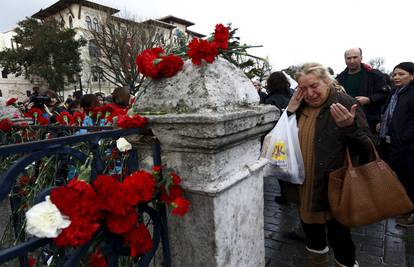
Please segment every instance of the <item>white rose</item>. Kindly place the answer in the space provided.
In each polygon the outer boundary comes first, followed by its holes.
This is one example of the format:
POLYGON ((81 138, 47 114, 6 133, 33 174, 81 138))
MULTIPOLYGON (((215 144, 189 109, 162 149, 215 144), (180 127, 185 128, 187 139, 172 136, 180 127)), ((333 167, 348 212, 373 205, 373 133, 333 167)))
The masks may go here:
POLYGON ((125 152, 130 150, 132 149, 132 145, 124 138, 122 137, 120 138, 116 141, 118 150, 121 152, 125 152))
POLYGON ((26 232, 37 237, 41 238, 45 237, 50 238, 55 238, 61 233, 62 229, 67 228, 71 223, 68 217, 61 214, 57 207, 50 200, 50 196, 47 196, 45 201, 37 204, 30 209, 26 213, 26 232))

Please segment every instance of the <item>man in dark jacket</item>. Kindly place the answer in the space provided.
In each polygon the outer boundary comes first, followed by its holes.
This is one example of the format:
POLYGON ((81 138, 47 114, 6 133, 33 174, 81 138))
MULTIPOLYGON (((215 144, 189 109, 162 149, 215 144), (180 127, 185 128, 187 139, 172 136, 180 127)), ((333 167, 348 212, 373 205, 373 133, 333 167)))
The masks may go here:
POLYGON ((368 65, 362 63, 362 50, 359 48, 352 48, 345 51, 345 60, 347 68, 336 77, 337 81, 343 86, 348 94, 356 98, 363 107, 368 123, 372 133, 375 133, 376 124, 380 121, 381 109, 387 98, 388 90, 384 74, 368 65))

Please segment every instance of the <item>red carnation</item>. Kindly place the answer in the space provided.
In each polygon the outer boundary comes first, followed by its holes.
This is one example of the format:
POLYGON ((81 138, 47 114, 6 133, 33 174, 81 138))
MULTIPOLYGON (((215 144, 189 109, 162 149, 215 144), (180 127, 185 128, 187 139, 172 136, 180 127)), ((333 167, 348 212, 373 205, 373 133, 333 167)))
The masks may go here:
POLYGON ((0 121, 0 130, 4 132, 10 132, 12 128, 13 124, 13 122, 9 119, 7 118, 0 121))
POLYGON ((228 44, 229 32, 228 28, 221 24, 217 24, 215 27, 214 40, 217 45, 219 49, 228 49, 228 44))
POLYGON ((56 245, 62 247, 66 246, 70 246, 74 247, 83 245, 93 238, 93 236, 99 227, 99 223, 90 223, 84 220, 80 219, 72 220, 71 217, 71 222, 69 226, 63 230, 55 240, 56 245))
POLYGON ((124 234, 124 241, 125 245, 130 247, 130 255, 133 257, 144 254, 148 252, 152 249, 152 243, 151 236, 148 230, 145 225, 142 223, 135 227, 128 232, 129 233, 124 234))
POLYGON ((56 119, 60 124, 65 125, 72 125, 74 123, 74 119, 72 115, 68 112, 66 111, 62 111, 56 118, 56 119))
POLYGON ((74 123, 75 121, 78 125, 82 125, 82 123, 85 117, 85 113, 81 112, 77 112, 77 111, 73 113, 73 117, 74 123))
POLYGON ((89 255, 89 266, 92 267, 107 267, 108 265, 106 258, 99 249, 96 249, 94 252, 89 255))
POLYGON ((172 202, 177 198, 183 197, 182 196, 182 189, 181 187, 177 185, 172 185, 169 189, 169 190, 168 194, 163 184, 161 187, 161 201, 163 201, 167 203, 171 203, 172 202))
POLYGON ((188 56, 192 59, 193 64, 200 65, 203 58, 207 63, 212 63, 217 55, 218 55, 218 48, 216 43, 214 42, 209 42, 205 40, 195 38, 189 43, 188 48, 189 48, 187 52, 188 56))
POLYGON ((173 184, 178 185, 181 183, 181 179, 180 176, 179 176, 174 172, 171 173, 173 184))
POLYGON ((144 76, 148 76, 154 79, 158 79, 160 74, 159 75, 160 69, 159 60, 164 51, 162 48, 158 47, 150 49, 148 49, 144 50, 141 54, 136 57, 136 64, 138 68, 138 71, 144 75, 144 76))
POLYGON ((33 256, 29 256, 28 261, 28 263, 29 267, 33 267, 36 266, 37 262, 37 261, 33 256))
POLYGON ((127 214, 125 215, 119 215, 111 213, 106 217, 106 224, 109 230, 113 233, 118 234, 122 234, 127 232, 131 230, 136 224, 138 220, 138 215, 135 209, 133 208, 129 208, 127 214))
POLYGON ((124 187, 127 192, 128 197, 131 205, 136 205, 137 203, 150 201, 153 197, 156 187, 156 182, 153 176, 149 173, 145 171, 136 171, 124 179, 123 184, 124 187))
POLYGON ((98 220, 101 216, 100 212, 100 208, 103 206, 100 197, 96 193, 90 184, 76 179, 72 179, 66 186, 62 186, 52 190, 51 193, 51 200, 63 214, 69 216, 71 221, 78 219, 82 221, 87 221, 92 223, 98 220))
POLYGON ((131 117, 127 115, 119 115, 118 117, 117 126, 121 128, 141 128, 145 126, 147 122, 147 119, 144 117, 139 116, 141 115, 136 114, 132 117, 131 117))
POLYGON ((24 175, 19 178, 18 182, 21 187, 23 187, 27 186, 27 185, 37 179, 33 176, 30 176, 24 175))
POLYGON ((129 206, 128 201, 129 196, 126 193, 124 188, 121 183, 111 176, 105 175, 98 175, 97 179, 93 183, 95 188, 102 200, 102 203, 105 203, 102 208, 104 210, 117 215, 126 215, 128 211, 129 206))
POLYGON ((41 116, 42 117, 38 117, 37 119, 37 123, 40 125, 48 125, 49 123, 49 119, 45 118, 41 116))
POLYGON ((42 116, 43 112, 41 109, 37 108, 31 108, 28 112, 24 114, 27 117, 31 117, 36 119, 37 118, 41 116, 42 116))
POLYGON ((163 77, 172 77, 182 69, 184 63, 182 59, 178 56, 177 56, 170 54, 170 55, 162 57, 162 61, 159 63, 160 71, 163 77))
POLYGON ((6 106, 9 106, 14 104, 18 99, 16 98, 11 98, 6 101, 6 106))
POLYGON ((155 172, 160 172, 162 168, 162 166, 156 165, 155 164, 152 168, 152 171, 155 172))
POLYGON ((179 197, 180 198, 176 198, 171 204, 172 208, 173 206, 172 214, 178 216, 184 216, 189 210, 189 206, 190 202, 187 200, 183 198, 179 197))

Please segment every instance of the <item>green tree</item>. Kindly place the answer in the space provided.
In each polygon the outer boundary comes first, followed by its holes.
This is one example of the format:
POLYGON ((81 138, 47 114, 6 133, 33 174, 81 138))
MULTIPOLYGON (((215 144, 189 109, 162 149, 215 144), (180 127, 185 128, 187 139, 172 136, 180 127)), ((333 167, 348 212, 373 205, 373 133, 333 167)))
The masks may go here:
POLYGON ((15 47, 0 52, 0 63, 6 72, 10 73, 14 73, 16 77, 22 75, 29 79, 35 76, 43 78, 49 85, 50 89, 60 92, 64 88, 66 76, 70 81, 76 73, 80 71, 80 65, 81 61, 79 48, 85 44, 85 40, 75 40, 75 30, 62 28, 55 20, 38 21, 32 18, 27 18, 19 23, 15 30, 16 34, 13 41, 17 44, 15 47))

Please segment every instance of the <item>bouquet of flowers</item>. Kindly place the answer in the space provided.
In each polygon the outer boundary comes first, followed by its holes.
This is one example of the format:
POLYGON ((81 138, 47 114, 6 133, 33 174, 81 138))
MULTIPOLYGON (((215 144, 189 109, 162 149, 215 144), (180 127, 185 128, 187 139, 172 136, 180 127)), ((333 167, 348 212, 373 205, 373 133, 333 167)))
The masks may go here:
POLYGON ((222 24, 216 24, 214 33, 209 38, 205 39, 195 38, 190 41, 186 47, 180 48, 175 50, 175 54, 166 54, 163 48, 159 47, 151 48, 145 50, 136 57, 136 64, 139 72, 145 76, 149 77, 155 80, 171 77, 173 76, 181 70, 183 66, 183 58, 190 58, 193 64, 197 65, 201 65, 203 61, 209 63, 213 63, 215 59, 218 55, 222 55, 223 57, 239 67, 241 67, 240 56, 245 56, 262 60, 264 60, 247 53, 246 49, 260 46, 255 46, 241 45, 238 37, 235 36, 237 29, 231 29, 230 24, 227 27, 222 24))
POLYGON ((106 262, 105 257, 99 253, 98 240, 103 240, 105 233, 119 236, 123 241, 123 246, 129 249, 132 258, 149 252, 152 248, 151 234, 144 223, 143 215, 139 210, 140 205, 151 202, 156 206, 161 203, 166 204, 172 209, 172 215, 183 216, 189 211, 189 201, 183 197, 183 192, 180 185, 181 179, 176 173, 172 172, 164 178, 161 175, 161 166, 154 166, 151 172, 140 170, 121 178, 109 175, 98 175, 96 179, 90 183, 82 173, 67 184, 53 189, 43 202, 36 204, 26 212, 26 232, 37 237, 53 238, 57 247, 76 247, 84 245, 90 241, 95 240, 95 253, 89 257, 99 257, 101 261, 106 262))

